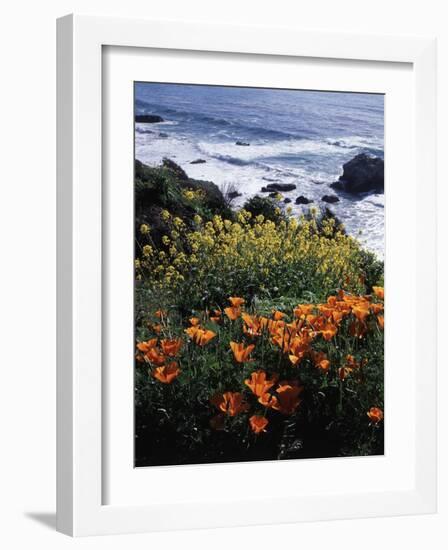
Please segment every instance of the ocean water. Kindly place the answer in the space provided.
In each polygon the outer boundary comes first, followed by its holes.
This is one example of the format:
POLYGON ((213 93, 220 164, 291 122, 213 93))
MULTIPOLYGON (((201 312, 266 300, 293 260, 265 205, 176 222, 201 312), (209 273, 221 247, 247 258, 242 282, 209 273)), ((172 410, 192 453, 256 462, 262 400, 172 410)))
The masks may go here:
POLYGON ((243 195, 234 201, 234 206, 240 206, 250 197, 260 193, 261 187, 274 182, 297 184, 297 189, 282 195, 292 199, 290 205, 295 215, 299 215, 310 207, 293 204, 300 194, 315 202, 309 206, 328 207, 342 220, 348 233, 357 237, 381 259, 384 254, 384 194, 366 194, 353 196, 336 191, 328 186, 342 174, 342 165, 361 152, 384 157, 384 95, 371 94, 221 87, 172 84, 135 83, 135 109, 137 114, 157 114, 164 118, 164 123, 135 125, 135 157, 148 165, 157 165, 167 156, 182 166, 190 177, 212 181, 221 187, 231 184, 243 195), (320 200, 325 194, 338 195, 341 202, 329 205, 320 200), (196 159, 206 160, 204 164, 189 164, 196 159), (235 145, 238 140, 251 144, 247 146, 235 145))

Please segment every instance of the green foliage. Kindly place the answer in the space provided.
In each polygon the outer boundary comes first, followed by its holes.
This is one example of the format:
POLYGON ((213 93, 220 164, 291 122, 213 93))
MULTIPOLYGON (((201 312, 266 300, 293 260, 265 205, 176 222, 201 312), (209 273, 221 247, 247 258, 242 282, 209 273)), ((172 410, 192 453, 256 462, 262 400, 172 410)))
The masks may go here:
POLYGON ((276 202, 272 198, 268 197, 263 197, 256 195, 246 201, 243 208, 252 214, 252 218, 256 218, 257 216, 262 215, 266 220, 270 220, 276 223, 278 223, 286 218, 276 202))

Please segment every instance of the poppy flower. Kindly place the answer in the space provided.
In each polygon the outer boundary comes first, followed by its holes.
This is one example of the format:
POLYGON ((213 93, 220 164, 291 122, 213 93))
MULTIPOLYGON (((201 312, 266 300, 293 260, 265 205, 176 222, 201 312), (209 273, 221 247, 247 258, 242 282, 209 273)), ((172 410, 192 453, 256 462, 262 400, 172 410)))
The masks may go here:
POLYGON ((216 333, 210 330, 204 329, 197 326, 193 326, 185 329, 185 331, 195 343, 202 347, 204 346, 212 339, 216 336, 216 333))
POLYGON ((241 308, 239 307, 228 307, 224 309, 224 311, 228 318, 233 321, 240 317, 241 313, 241 308))
POLYGON ((359 305, 361 306, 356 306, 352 308, 352 312, 355 317, 361 322, 365 322, 366 317, 368 316, 370 312, 369 309, 368 305, 364 306, 365 305, 359 305))
POLYGON ((278 409, 278 398, 273 395, 269 393, 265 393, 259 397, 258 402, 264 406, 268 408, 278 409))
POLYGON ((251 378, 244 381, 245 383, 257 397, 260 397, 266 393, 276 382, 275 378, 270 380, 267 380, 265 371, 259 370, 258 371, 251 373, 251 378))
POLYGON ((276 389, 277 404, 272 406, 272 408, 281 412, 282 414, 289 415, 293 414, 296 409, 299 405, 301 401, 299 395, 303 392, 303 387, 299 386, 297 382, 281 382, 277 390, 276 389))
POLYGON ((328 360, 327 355, 323 352, 312 352, 311 356, 315 366, 316 367, 325 372, 329 370, 330 365, 330 361, 328 360))
POLYGON ((180 373, 177 362, 173 362, 165 366, 156 367, 152 373, 153 377, 165 384, 170 384, 180 373))
POLYGON ((193 317, 189 319, 190 324, 193 326, 198 326, 200 323, 200 319, 196 317, 193 317))
POLYGON ((255 347, 255 345, 251 344, 246 347, 245 348, 243 343, 238 343, 231 341, 230 346, 233 352, 235 360, 239 363, 247 362, 251 360, 249 356, 255 347))
POLYGON ((141 342, 137 343, 137 348, 144 353, 148 352, 152 348, 156 347, 157 343, 157 338, 153 338, 145 342, 141 342))
POLYGON ((383 330, 384 330, 384 316, 382 315, 377 315, 377 319, 379 327, 383 330))
POLYGON ((201 328, 195 325, 191 325, 193 326, 189 327, 183 331, 192 339, 194 339, 195 336, 200 329, 201 328))
POLYGON ((380 314, 384 309, 384 305, 381 303, 374 303, 370 305, 370 307, 371 311, 375 314, 380 314))
POLYGON ((216 395, 211 398, 211 403, 217 407, 221 411, 233 417, 240 413, 247 411, 249 407, 245 401, 242 394, 238 392, 225 392, 225 393, 216 395))
POLYGON ((246 301, 242 298, 238 297, 229 297, 229 301, 230 301, 232 307, 238 307, 242 306, 245 302, 246 301))
POLYGON ((371 407, 367 414, 372 423, 377 424, 381 421, 383 420, 384 416, 383 412, 380 408, 376 407, 371 407))
POLYGON ((384 288, 382 287, 377 286, 373 286, 372 289, 376 297, 377 297, 380 299, 384 300, 384 288))
POLYGON ((350 354, 346 356, 346 362, 347 366, 351 368, 355 368, 359 367, 359 363, 357 362, 355 357, 352 355, 350 354))
POLYGON ((333 312, 333 307, 330 307, 326 304, 321 304, 317 306, 319 311, 324 317, 329 318, 332 316, 333 312))
POLYGON ((272 316, 275 321, 277 321, 282 320, 285 315, 285 314, 279 311, 275 310, 272 312, 272 316))
POLYGON ((310 348, 311 338, 310 333, 306 331, 302 331, 299 336, 294 337, 290 343, 289 348, 289 358, 291 362, 295 365, 309 352, 310 348))
POLYGON ((160 310, 155 311, 154 315, 159 319, 161 319, 165 317, 167 317, 167 312, 163 310, 159 309, 160 310))
POLYGON ((326 324, 320 331, 320 333, 326 341, 330 341, 337 333, 337 328, 335 325, 331 324, 326 324))
POLYGON ((161 347, 162 351, 166 356, 171 357, 172 357, 176 356, 180 349, 182 345, 182 340, 179 338, 170 340, 166 339, 162 339, 161 342, 161 347))
POLYGON ((334 310, 332 312, 332 318, 334 323, 339 324, 343 319, 345 315, 344 311, 334 310))
POLYGON ((353 370, 352 368, 345 366, 344 367, 340 367, 338 370, 338 375, 340 380, 343 381, 348 377, 353 370))
POLYGON ((263 432, 266 432, 266 429, 265 429, 269 422, 268 422, 267 418, 264 417, 259 415, 254 415, 249 418, 249 421, 252 431, 257 435, 263 432))
POLYGON ((145 356, 151 363, 155 365, 160 366, 164 365, 165 361, 165 356, 159 352, 160 351, 155 348, 151 348, 145 355, 145 356))
POLYGON ((216 333, 210 330, 204 329, 199 329, 196 334, 194 339, 197 344, 202 347, 204 346, 211 340, 216 336, 216 333))
POLYGON ((311 315, 315 308, 314 304, 301 304, 303 305, 298 305, 293 311, 295 317, 299 318, 302 316, 311 315))
POLYGON ((246 313, 242 313, 242 317, 244 322, 243 328, 243 332, 249 336, 255 337, 256 336, 260 336, 262 332, 262 326, 260 321, 256 317, 252 317, 246 313))

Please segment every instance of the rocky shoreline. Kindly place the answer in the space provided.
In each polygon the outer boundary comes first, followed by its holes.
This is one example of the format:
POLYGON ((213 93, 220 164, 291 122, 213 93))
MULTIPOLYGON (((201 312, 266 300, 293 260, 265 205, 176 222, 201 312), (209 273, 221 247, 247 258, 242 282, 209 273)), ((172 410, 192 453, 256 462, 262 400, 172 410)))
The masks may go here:
MULTIPOLYGON (((337 181, 327 184, 330 189, 344 193, 345 198, 367 193, 384 193, 384 162, 382 158, 369 155, 365 153, 360 153, 342 166, 342 173, 337 181)), ((260 192, 268 194, 272 198, 284 193, 290 193, 297 190, 299 186, 293 183, 284 183, 273 180, 260 188, 260 192)), ((155 124, 166 121, 161 116, 154 114, 136 114, 134 122, 149 124, 155 124)), ((316 201, 301 194, 295 197, 288 196, 283 199, 286 204, 293 202, 297 205, 306 205, 316 201)), ((323 192, 320 201, 332 204, 340 201, 338 194, 331 194, 323 192)), ((206 160, 201 157, 188 162, 192 165, 205 164, 206 160)), ((234 144, 243 147, 252 147, 248 141, 237 140, 234 144)), ((239 190, 234 190, 234 197, 240 196, 239 190)))

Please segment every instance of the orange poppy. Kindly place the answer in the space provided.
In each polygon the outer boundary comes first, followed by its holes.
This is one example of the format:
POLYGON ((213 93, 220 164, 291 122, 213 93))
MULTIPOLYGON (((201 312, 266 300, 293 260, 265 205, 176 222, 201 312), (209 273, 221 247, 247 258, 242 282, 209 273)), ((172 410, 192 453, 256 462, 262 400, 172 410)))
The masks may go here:
POLYGON ((170 340, 166 339, 162 339, 161 341, 161 345, 162 351, 166 356, 172 357, 176 356, 180 349, 182 345, 182 340, 179 338, 170 340))
POLYGON ((354 356, 349 354, 349 355, 346 356, 346 360, 347 366, 351 368, 355 368, 359 367, 359 363, 356 360, 354 356))
POLYGON ((202 347, 206 345, 209 341, 216 337, 216 333, 210 330, 204 329, 199 329, 195 336, 194 340, 195 340, 198 345, 202 347))
POLYGON ((376 297, 377 297, 380 299, 384 300, 384 288, 382 287, 377 286, 373 286, 372 289, 376 297))
POLYGON ((379 327, 383 330, 384 330, 384 316, 382 315, 377 315, 377 319, 379 327))
POLYGON ((332 318, 334 323, 339 324, 343 319, 346 314, 342 311, 337 310, 333 310, 332 313, 332 318))
POLYGON ((326 324, 320 331, 320 333, 326 341, 330 341, 337 333, 337 328, 335 325, 331 324, 326 324))
POLYGON ((329 370, 330 365, 330 361, 328 360, 327 355, 323 352, 312 352, 311 356, 315 366, 316 367, 325 372, 329 370))
POLYGON ((380 408, 376 407, 371 407, 367 414, 372 423, 377 424, 381 421, 383 420, 384 416, 383 412, 380 408))
POLYGON ((279 311, 275 310, 272 313, 273 319, 276 321, 282 320, 285 315, 285 314, 279 311))
POLYGON ((257 435, 263 432, 266 432, 266 429, 265 429, 269 422, 268 422, 267 418, 264 417, 259 415, 254 415, 249 418, 249 422, 252 430, 257 435))
POLYGON ((292 363, 296 364, 309 352, 310 348, 310 344, 312 339, 310 333, 306 330, 302 330, 299 336, 294 337, 290 343, 289 350, 290 353, 289 358, 292 363))
POLYGON ((153 377, 165 384, 170 384, 180 373, 177 362, 173 362, 165 366, 156 367, 152 373, 153 377))
POLYGON ((257 397, 261 397, 263 395, 276 383, 276 379, 267 380, 265 372, 261 370, 257 370, 256 372, 251 373, 251 378, 244 381, 245 383, 257 397))
POLYGON ((381 303, 372 303, 370 306, 371 311, 375 314, 377 314, 381 313, 384 309, 384 305, 381 303))
POLYGON ((317 306, 319 311, 324 317, 328 318, 332 316, 333 312, 333 307, 330 307, 326 304, 320 304, 317 306))
POLYGON ((252 360, 249 357, 250 353, 252 352, 255 347, 256 346, 252 344, 245 347, 243 343, 238 343, 231 341, 230 343, 230 347, 233 352, 235 360, 239 363, 247 362, 252 360))
POLYGON ((260 320, 261 326, 263 329, 267 329, 267 330, 271 335, 275 335, 277 334, 279 330, 283 329, 284 325, 285 325, 284 321, 280 320, 276 321, 272 319, 264 318, 266 317, 261 317, 260 320))
POLYGON ((160 366, 164 365, 165 361, 165 356, 159 352, 156 348, 151 348, 145 355, 145 356, 151 363, 155 365, 160 366))
POLYGON ((160 310, 155 311, 154 316, 160 319, 167 317, 167 312, 163 310, 159 309, 160 310))
POLYGON ((242 298, 238 297, 229 297, 229 301, 230 301, 232 307, 238 307, 242 306, 245 302, 246 301, 242 298))
POLYGON ((238 392, 225 392, 225 393, 216 395, 211 398, 211 403, 217 407, 221 411, 233 417, 240 413, 247 411, 249 407, 245 401, 242 394, 238 392))
POLYGON ((156 347, 157 343, 157 338, 153 338, 145 342, 138 342, 137 345, 138 350, 142 351, 144 353, 148 352, 152 348, 156 347))
POLYGON ((200 323, 200 319, 196 317, 193 317, 189 319, 190 324, 193 326, 198 326, 200 323))
POLYGON ((188 335, 194 342, 202 347, 208 343, 212 339, 216 336, 216 333, 210 330, 204 329, 197 326, 193 326, 184 330, 188 335))
POLYGON ((241 313, 241 308, 239 307, 228 307, 224 309, 224 311, 228 318, 233 321, 240 317, 241 313))
POLYGON ((276 392, 277 396, 277 403, 271 407, 281 412, 282 414, 289 415, 293 414, 296 409, 299 405, 301 401, 299 395, 303 392, 303 387, 299 386, 297 382, 281 382, 276 392))
POLYGON ((278 407, 278 398, 268 393, 265 393, 259 397, 258 402, 264 406, 268 408, 272 408, 277 409, 278 407))
POLYGON ((347 377, 353 370, 352 368, 348 367, 344 366, 346 367, 340 367, 338 370, 338 375, 340 380, 343 381, 347 378, 347 377))
POLYGON ((192 339, 194 339, 194 338, 200 328, 199 326, 194 325, 190 327, 189 327, 183 331, 192 339))
POLYGON ((369 314, 370 313, 368 303, 367 305, 361 304, 363 305, 359 305, 352 308, 352 312, 355 317, 361 322, 364 322, 366 318, 369 314))
POLYGON ((244 321, 243 332, 249 336, 255 337, 256 336, 260 336, 262 331, 262 326, 260 322, 257 318, 251 316, 245 313, 242 313, 242 317, 244 321))
POLYGON ((295 317, 300 318, 300 317, 312 314, 315 308, 314 304, 301 304, 294 308, 293 312, 295 317))

